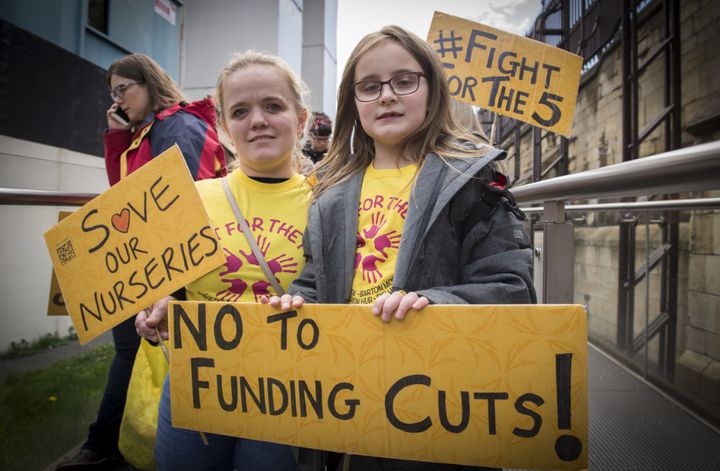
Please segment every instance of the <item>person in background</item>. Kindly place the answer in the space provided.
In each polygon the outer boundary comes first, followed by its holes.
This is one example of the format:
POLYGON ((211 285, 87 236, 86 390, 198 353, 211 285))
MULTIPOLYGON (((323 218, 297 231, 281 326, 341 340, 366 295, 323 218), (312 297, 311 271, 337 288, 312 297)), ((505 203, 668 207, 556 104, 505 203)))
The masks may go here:
MULTIPOLYGON (((225 156, 216 131, 214 102, 211 98, 190 103, 186 102, 179 88, 157 62, 143 54, 131 54, 114 61, 107 71, 106 80, 113 103, 106 111, 108 128, 103 135, 106 170, 110 185, 114 184, 172 146, 178 144, 193 178, 197 180, 216 177, 225 173, 225 156)), ((126 400, 127 390, 140 340, 135 331, 134 317, 125 321, 112 329, 115 351, 96 421, 90 426, 87 439, 77 454, 65 458, 56 467, 56 471, 69 471, 75 469, 106 469, 123 461, 118 446, 119 431, 126 400)))
POLYGON ((332 132, 332 122, 326 114, 321 112, 313 112, 310 125, 308 132, 308 139, 303 149, 303 154, 310 158, 315 165, 322 160, 327 152, 332 132))
POLYGON ((477 113, 474 107, 468 103, 462 102, 452 99, 450 103, 450 107, 451 113, 459 126, 471 132, 488 144, 488 140, 483 130, 477 113))
MULTIPOLYGON (((286 63, 278 57, 250 51, 233 57, 218 77, 217 94, 221 127, 229 136, 237 155, 238 167, 225 178, 231 193, 244 218, 248 220, 276 220, 285 227, 305 228, 311 188, 305 178, 299 174, 300 141, 308 114, 304 96, 306 88, 286 63)), ((160 404, 155 455, 159 470, 178 471, 186 470, 293 471, 298 467, 291 446, 207 433, 209 445, 205 447, 198 432, 172 427, 170 385, 166 378, 160 404)), ((264 274, 243 232, 228 229, 239 226, 221 179, 197 182, 197 187, 226 257, 226 263, 186 286, 184 295, 190 301, 257 302, 260 297, 278 294, 264 274)), ((253 226, 251 231, 280 288, 286 289, 302 268, 304 261, 301 246, 281 231, 272 231, 269 224, 253 226)), ((137 334, 153 342, 157 341, 156 326, 163 338, 167 339, 167 303, 173 298, 167 297, 136 316, 137 334)))
POLYGON ((107 110, 108 128, 104 135, 106 169, 111 184, 140 167, 173 145, 178 144, 193 178, 197 180, 219 176, 225 173, 225 158, 223 148, 219 141, 215 124, 215 106, 211 98, 188 103, 169 75, 151 58, 142 54, 132 54, 115 61, 107 71, 107 81, 113 101, 112 106, 107 110), (117 117, 125 114, 128 124, 123 124, 117 117))
MULTIPOLYGON (((305 303, 370 304, 378 322, 398 322, 431 304, 521 304, 537 302, 532 280, 533 258, 522 214, 507 189, 507 180, 498 170, 496 160, 504 158, 504 152, 492 148, 457 124, 451 113, 447 80, 437 54, 426 42, 399 26, 388 26, 364 37, 351 53, 339 87, 337 125, 327 158, 318 166, 319 181, 315 187, 303 241, 305 267, 284 296, 261 300, 283 310, 298 309, 305 303), (360 201, 378 202, 366 209, 360 201), (357 247, 350 255, 345 247, 357 247)), ((461 466, 352 455, 348 464, 351 470, 460 470, 461 466)))

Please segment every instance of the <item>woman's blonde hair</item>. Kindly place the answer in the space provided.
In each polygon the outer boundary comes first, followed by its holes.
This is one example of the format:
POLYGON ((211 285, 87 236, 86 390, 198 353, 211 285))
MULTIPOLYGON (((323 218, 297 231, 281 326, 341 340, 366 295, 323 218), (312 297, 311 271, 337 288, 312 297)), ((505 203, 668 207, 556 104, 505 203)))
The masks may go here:
POLYGON ((473 145, 463 145, 460 140, 468 141, 472 144, 482 144, 479 138, 458 126, 450 111, 450 95, 442 64, 430 45, 414 34, 398 26, 390 25, 367 35, 359 42, 348 59, 338 90, 338 104, 334 136, 325 159, 317 166, 321 177, 313 192, 315 199, 330 188, 363 170, 372 162, 375 153, 373 140, 362 128, 354 98, 353 87, 356 66, 362 55, 385 40, 396 41, 411 54, 420 65, 428 83, 427 115, 421 125, 406 138, 402 150, 403 156, 420 165, 428 152, 435 152, 444 157, 476 157, 484 154, 489 148, 478 149, 473 145))
MULTIPOLYGON (((218 118, 218 122, 224 127, 224 119, 223 115, 224 97, 223 89, 226 78, 235 71, 254 65, 271 66, 276 67, 286 80, 293 97, 295 108, 299 116, 309 116, 309 108, 306 101, 308 90, 303 81, 297 76, 286 62, 280 57, 255 51, 250 50, 233 55, 221 72, 217 81, 215 94, 218 118)), ((292 167, 295 172, 301 172, 301 158, 302 154, 301 143, 302 131, 295 138, 295 143, 291 157, 292 167)))
POLYGON ((145 85, 148 91, 151 110, 157 112, 184 101, 185 99, 180 89, 165 70, 153 59, 143 54, 135 53, 123 57, 113 62, 109 67, 106 74, 106 81, 108 88, 111 88, 111 75, 117 75, 145 85))

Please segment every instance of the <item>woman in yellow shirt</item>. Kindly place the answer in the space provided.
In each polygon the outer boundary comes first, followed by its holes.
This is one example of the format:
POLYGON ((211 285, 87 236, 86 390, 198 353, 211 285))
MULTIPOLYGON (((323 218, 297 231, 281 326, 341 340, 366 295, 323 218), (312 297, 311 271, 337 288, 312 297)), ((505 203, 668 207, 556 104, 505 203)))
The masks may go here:
MULTIPOLYGON (((216 92, 220 124, 230 137, 237 153, 239 167, 227 176, 228 189, 246 221, 256 243, 263 255, 275 280, 266 277, 239 224, 221 179, 198 182, 197 187, 226 256, 226 264, 187 285, 185 292, 188 300, 237 302, 255 302, 262 296, 277 294, 271 285, 277 281, 285 289, 303 268, 302 234, 305 229, 310 188, 303 177, 296 173, 296 163, 301 151, 299 139, 302 135, 308 111, 303 99, 305 87, 281 58, 247 51, 233 58, 219 76, 216 92)), ((204 446, 197 432, 175 428, 171 426, 169 384, 166 380, 160 405, 155 455, 159 470, 174 470, 286 470, 297 468, 290 446, 211 434, 206 434, 210 446, 204 446)), ((171 298, 166 298, 137 316, 136 327, 139 335, 156 342, 155 327, 167 339, 167 303, 171 298)))

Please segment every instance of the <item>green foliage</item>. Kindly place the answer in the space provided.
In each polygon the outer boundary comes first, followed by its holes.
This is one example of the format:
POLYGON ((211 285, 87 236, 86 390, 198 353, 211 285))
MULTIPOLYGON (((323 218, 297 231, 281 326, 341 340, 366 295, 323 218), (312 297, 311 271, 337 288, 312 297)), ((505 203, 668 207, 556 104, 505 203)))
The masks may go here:
POLYGON ((100 346, 89 351, 57 362, 49 367, 9 377, 0 386, 0 470, 13 470, 42 469, 86 438, 89 424, 94 421, 102 395, 114 349, 112 344, 100 346))

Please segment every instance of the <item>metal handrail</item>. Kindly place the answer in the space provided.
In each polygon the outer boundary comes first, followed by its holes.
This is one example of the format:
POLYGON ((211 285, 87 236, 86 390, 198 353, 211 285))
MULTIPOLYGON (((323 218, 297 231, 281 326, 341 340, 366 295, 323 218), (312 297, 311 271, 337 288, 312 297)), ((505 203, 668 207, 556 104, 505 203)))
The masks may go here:
POLYGON ((607 197, 619 197, 643 195, 655 195, 720 189, 720 141, 716 141, 626 162, 519 186, 511 190, 517 202, 530 203, 548 201, 563 201, 607 197))
MULTIPOLYGON (((567 212, 582 212, 622 210, 631 212, 640 211, 654 211, 713 209, 720 209, 720 198, 700 198, 696 199, 683 199, 639 202, 609 203, 574 205, 568 205, 563 208, 567 212)), ((0 205, 54 205, 81 206, 99 195, 88 193, 69 193, 57 191, 47 191, 4 188, 0 187, 0 205)), ((544 212, 542 205, 535 207, 520 207, 523 211, 529 214, 535 214, 544 212)))
POLYGON ((53 206, 57 205, 68 206, 81 206, 98 196, 97 194, 87 193, 72 193, 57 191, 34 190, 7 188, 0 188, 0 205, 48 205, 53 206))
MULTIPOLYGON (((720 140, 639 159, 515 187, 512 192, 517 202, 528 203, 609 197, 651 195, 720 189, 720 140)), ((25 205, 59 205, 82 206, 98 194, 0 188, 0 204, 25 205)), ((612 206, 616 203, 609 203, 601 207, 597 205, 578 205, 565 207, 566 211, 577 211, 626 209, 634 210, 626 207, 612 206)), ((674 205, 673 200, 665 201, 635 203, 637 210, 666 208, 658 205, 674 205)), ((715 198, 695 200, 713 206, 715 198)), ((666 209, 692 209, 672 206, 666 209)), ((530 213, 538 210, 527 208, 530 213)))
MULTIPOLYGON (((720 198, 698 198, 696 199, 688 199, 666 200, 638 202, 606 203, 574 205, 567 205, 563 208, 565 212, 582 212, 605 211, 625 211, 629 212, 644 211, 662 211, 685 210, 714 209, 720 209, 720 198)), ((529 214, 535 214, 544 212, 544 207, 539 206, 537 207, 521 207, 522 211, 529 214)))

